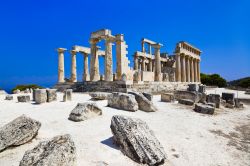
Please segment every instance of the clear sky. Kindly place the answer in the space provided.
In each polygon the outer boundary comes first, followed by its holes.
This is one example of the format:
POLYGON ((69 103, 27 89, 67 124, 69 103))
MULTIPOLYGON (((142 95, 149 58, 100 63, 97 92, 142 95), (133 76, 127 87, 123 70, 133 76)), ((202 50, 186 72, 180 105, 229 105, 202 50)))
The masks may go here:
MULTIPOLYGON (((47 86, 55 84, 57 80, 57 74, 58 56, 55 49, 59 47, 64 47, 69 49, 74 45, 78 45, 89 46, 88 40, 91 32, 105 28, 111 29, 113 34, 117 34, 121 33, 125 35, 125 39, 129 47, 127 53, 132 62, 132 55, 137 50, 141 50, 140 41, 142 37, 148 38, 163 44, 162 52, 173 53, 176 43, 183 40, 188 42, 202 50, 201 60, 201 72, 208 73, 218 73, 229 80, 250 76, 250 1, 246 0, 191 0, 187 1, 181 0, 150 0, 126 0, 122 1, 114 0, 110 1, 106 0, 72 0, 68 1, 64 0, 24 0, 22 1, 14 0, 0 2, 0 87, 5 88, 10 88, 17 84, 35 83, 47 86)), ((65 55, 65 63, 66 77, 69 77, 70 71, 70 55, 67 51, 65 55)), ((82 55, 78 54, 77 57, 78 71, 78 75, 82 75, 83 61, 82 55)))

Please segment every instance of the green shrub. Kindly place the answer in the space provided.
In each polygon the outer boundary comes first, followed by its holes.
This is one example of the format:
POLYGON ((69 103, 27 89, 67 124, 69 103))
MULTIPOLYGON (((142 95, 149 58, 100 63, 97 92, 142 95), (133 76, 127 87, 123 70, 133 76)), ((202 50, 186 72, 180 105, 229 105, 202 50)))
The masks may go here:
POLYGON ((225 86, 227 86, 227 81, 218 74, 213 74, 209 75, 207 74, 201 73, 201 83, 209 86, 227 87, 225 86))
POLYGON ((14 89, 13 87, 12 92, 18 89, 21 91, 23 91, 27 89, 38 89, 36 88, 40 89, 44 87, 38 85, 32 84, 28 84, 26 85, 17 85, 14 89))

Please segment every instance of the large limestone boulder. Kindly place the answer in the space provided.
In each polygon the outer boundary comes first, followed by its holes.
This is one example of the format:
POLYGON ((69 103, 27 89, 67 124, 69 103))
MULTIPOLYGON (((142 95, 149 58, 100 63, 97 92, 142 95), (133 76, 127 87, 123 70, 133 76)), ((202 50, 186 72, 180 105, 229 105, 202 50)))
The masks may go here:
POLYGON ((125 93, 121 93, 115 92, 108 98, 108 106, 111 107, 124 110, 130 111, 134 112, 138 110, 138 104, 136 100, 135 99, 134 95, 125 93))
POLYGON ((205 102, 206 98, 206 94, 205 93, 201 93, 196 91, 192 91, 178 90, 179 91, 175 91, 174 94, 174 98, 179 101, 179 99, 186 99, 194 101, 195 103, 200 102, 205 102))
POLYGON ((13 95, 6 95, 5 100, 13 100, 13 95))
POLYGON ((206 101, 209 103, 215 103, 215 107, 218 108, 220 108, 220 95, 218 94, 209 94, 208 96, 207 94, 206 101))
POLYGON ((188 105, 192 106, 194 103, 194 101, 189 99, 180 99, 177 101, 181 104, 188 105))
POLYGON ((38 104, 46 103, 47 99, 47 94, 46 89, 36 89, 34 93, 35 93, 35 102, 38 104))
POLYGON ((171 93, 165 93, 161 94, 161 101, 164 102, 173 102, 174 100, 174 95, 171 93))
POLYGON ((78 103, 76 107, 72 110, 69 116, 69 120, 76 121, 83 121, 96 116, 102 115, 102 109, 97 106, 96 103, 87 102, 85 103, 78 103))
POLYGON ((153 104, 153 103, 146 98, 142 93, 134 92, 130 92, 128 93, 134 95, 136 100, 138 104, 139 110, 141 110, 147 112, 153 112, 157 111, 157 109, 153 104))
POLYGON ((88 94, 90 95, 92 99, 97 100, 107 100, 108 98, 111 94, 112 93, 102 92, 92 92, 88 94))
POLYGON ((76 165, 76 148, 74 143, 70 135, 66 134, 67 135, 63 135, 57 136, 48 141, 45 141, 41 142, 35 147, 31 150, 26 151, 21 161, 20 162, 20 166, 68 166, 72 166, 76 165))
POLYGON ((64 91, 63 100, 64 102, 69 101, 73 100, 72 99, 72 94, 73 90, 71 89, 67 89, 64 91))
POLYGON ((57 89, 46 89, 47 95, 47 102, 50 102, 58 100, 57 99, 57 92, 56 94, 57 89))
POLYGON ((188 89, 186 90, 191 91, 196 91, 196 93, 199 89, 199 85, 197 84, 188 84, 188 89))
POLYGON ((158 140, 155 136, 152 130, 150 130, 147 124, 143 121, 139 119, 133 119, 129 117, 116 115, 112 117, 111 124, 111 130, 113 134, 113 139, 115 143, 119 146, 122 152, 133 160, 139 163, 141 163, 149 165, 156 165, 163 164, 166 158, 166 155, 164 150, 162 146, 158 140))
POLYGON ((225 100, 226 100, 226 102, 230 103, 231 100, 233 104, 233 102, 235 97, 235 94, 233 93, 222 93, 222 99, 225 100))
POLYGON ((41 126, 41 123, 35 120, 34 120, 23 115, 15 119, 9 123, 0 128, 0 152, 7 148, 11 146, 14 146, 21 145, 33 139, 37 134, 41 126))
POLYGON ((150 93, 143 92, 142 94, 150 101, 154 100, 153 99, 153 95, 150 93))
POLYGON ((20 95, 22 96, 17 96, 18 103, 19 102, 29 102, 30 100, 30 96, 28 95, 20 95))
POLYGON ((194 111, 199 113, 208 114, 214 114, 215 107, 210 106, 205 104, 198 103, 196 104, 195 105, 194 111))

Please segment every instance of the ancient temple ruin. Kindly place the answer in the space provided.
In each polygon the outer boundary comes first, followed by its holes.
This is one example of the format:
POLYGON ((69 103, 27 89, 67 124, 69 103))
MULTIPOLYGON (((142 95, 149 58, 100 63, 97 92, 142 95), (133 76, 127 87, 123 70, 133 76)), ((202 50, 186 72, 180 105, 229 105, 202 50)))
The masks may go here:
POLYGON ((75 91, 120 91, 124 92, 135 89, 135 90, 142 91, 158 92, 164 90, 178 89, 179 87, 184 86, 191 82, 196 83, 200 83, 200 57, 201 51, 188 43, 183 41, 176 44, 176 48, 172 55, 160 51, 163 44, 144 38, 141 41, 141 51, 136 51, 133 56, 134 58, 134 67, 130 66, 130 62, 128 58, 127 44, 126 43, 123 34, 112 35, 111 30, 103 29, 98 31, 91 33, 89 41, 91 47, 77 46, 73 46, 71 50, 69 50, 71 55, 71 75, 69 79, 65 79, 64 66, 64 52, 68 49, 64 48, 57 48, 59 58, 58 73, 58 82, 55 87, 60 90, 71 88, 75 91), (82 79, 77 79, 76 53, 81 53, 84 57, 83 65, 84 67, 83 71, 82 79), (100 75, 99 65, 100 67, 99 56, 103 56, 105 60, 104 67, 104 75, 100 75), (105 50, 101 50, 97 43, 104 40, 105 44, 105 50), (115 53, 116 57, 114 62, 113 56, 112 45, 115 45, 115 53), (116 62, 116 71, 113 71, 113 66, 116 62), (88 60, 90 57, 90 65, 88 60))

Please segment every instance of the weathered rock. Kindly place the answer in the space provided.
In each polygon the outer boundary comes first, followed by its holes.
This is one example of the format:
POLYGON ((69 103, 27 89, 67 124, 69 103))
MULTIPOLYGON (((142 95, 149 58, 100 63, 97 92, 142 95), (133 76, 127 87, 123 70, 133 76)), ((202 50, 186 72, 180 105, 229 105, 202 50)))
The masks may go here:
POLYGON ((181 104, 188 105, 193 105, 194 103, 194 101, 189 99, 180 99, 177 101, 181 104))
POLYGON ((224 105, 224 107, 232 109, 234 108, 234 104, 226 102, 224 105))
POLYGON ((108 106, 111 107, 124 110, 131 111, 133 112, 138 110, 138 104, 136 100, 135 99, 134 95, 125 93, 121 93, 115 92, 108 98, 108 106))
POLYGON ((18 103, 19 102, 29 102, 30 100, 30 96, 28 95, 20 95, 22 96, 17 96, 18 103))
POLYGON ((207 97, 206 101, 209 103, 215 103, 216 107, 216 108, 220 108, 220 95, 218 94, 211 94, 207 95, 206 99, 207 97))
POLYGON ((15 119, 9 123, 0 128, 0 152, 7 148, 11 146, 16 146, 21 145, 33 139, 37 134, 41 126, 41 123, 35 120, 34 120, 23 115, 15 119))
POLYGON ((222 93, 222 98, 224 101, 225 99, 227 103, 229 100, 234 101, 235 94, 233 93, 222 93))
POLYGON ((24 90, 24 93, 30 93, 30 90, 28 88, 24 90))
POLYGON ((72 99, 72 94, 73 90, 71 89, 67 89, 64 91, 63 100, 64 102, 69 101, 73 100, 72 99))
POLYGON ((235 101, 235 107, 238 108, 243 108, 244 107, 243 102, 242 104, 238 98, 236 98, 235 101))
POLYGON ((88 94, 93 98, 91 99, 98 100, 107 100, 110 95, 112 95, 112 93, 102 92, 92 92, 88 94))
POLYGON ((40 166, 72 166, 76 165, 76 148, 74 143, 70 135, 66 134, 67 135, 63 135, 57 136, 48 141, 45 141, 41 142, 35 147, 31 150, 26 151, 20 163, 20 166, 35 166, 33 165, 40 166))
POLYGON ((201 93, 194 91, 189 91, 181 90, 177 90, 179 91, 175 91, 174 94, 174 98, 177 100, 182 99, 186 99, 191 100, 195 102, 200 102, 201 100, 205 100, 205 93, 201 93))
POLYGON ((88 102, 84 103, 78 103, 76 107, 72 110, 69 116, 69 120, 75 121, 79 122, 77 121, 83 121, 88 119, 94 117, 101 115, 102 115, 102 109, 97 106, 96 103, 88 102))
POLYGON ((47 94, 46 89, 36 89, 35 92, 35 101, 37 104, 41 104, 46 102, 47 100, 47 94))
POLYGON ((142 94, 150 101, 154 100, 153 99, 153 95, 150 93, 143 92, 142 94))
POLYGON ((199 113, 208 114, 212 114, 210 115, 214 114, 214 112, 215 108, 211 106, 199 103, 195 104, 195 106, 194 111, 199 113))
POLYGON ((216 107, 216 103, 207 103, 205 104, 215 108, 216 107))
POLYGON ((165 93, 161 94, 161 101, 166 102, 173 102, 174 100, 174 95, 171 93, 165 93))
POLYGON ((204 85, 199 85, 198 92, 203 93, 207 92, 206 91, 206 86, 204 85))
POLYGON ((155 136, 152 130, 150 130, 147 124, 143 121, 139 119, 136 119, 124 116, 117 116, 117 115, 112 117, 111 124, 111 130, 114 136, 113 137, 114 142, 120 147, 122 152, 133 160, 139 163, 141 163, 149 165, 156 165, 163 164, 166 158, 166 155, 164 150, 162 146, 158 140, 155 136))
POLYGON ((191 91, 193 91, 197 92, 199 89, 199 85, 197 84, 188 84, 188 89, 186 90, 191 91))
POLYGON ((5 100, 13 100, 13 95, 7 95, 5 98, 5 100))
POLYGON ((56 94, 57 89, 46 89, 47 95, 47 102, 50 102, 58 100, 57 99, 57 92, 56 94))
POLYGON ((17 89, 13 91, 13 94, 19 94, 21 91, 18 89, 17 89))
POLYGON ((157 109, 153 104, 153 103, 146 98, 142 93, 134 92, 130 92, 128 93, 134 95, 136 100, 138 104, 139 110, 141 110, 147 112, 153 112, 157 111, 157 109))

